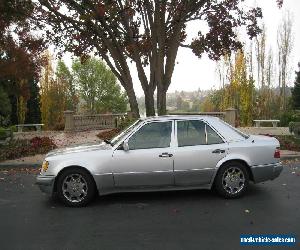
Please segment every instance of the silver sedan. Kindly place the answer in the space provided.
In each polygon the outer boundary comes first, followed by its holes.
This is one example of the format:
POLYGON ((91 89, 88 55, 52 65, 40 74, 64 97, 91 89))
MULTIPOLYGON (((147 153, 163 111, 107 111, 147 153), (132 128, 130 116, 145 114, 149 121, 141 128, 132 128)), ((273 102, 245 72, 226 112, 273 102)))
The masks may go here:
POLYGON ((140 119, 110 141, 106 141, 95 145, 83 145, 54 150, 47 154, 40 173, 37 177, 37 183, 43 192, 57 195, 62 202, 69 206, 82 206, 88 204, 96 194, 103 195, 119 192, 153 191, 193 189, 209 189, 214 188, 222 197, 233 198, 239 197, 245 193, 250 181, 256 183, 274 179, 279 176, 282 170, 278 140, 270 137, 253 135, 246 135, 218 118, 207 116, 163 116, 140 119))

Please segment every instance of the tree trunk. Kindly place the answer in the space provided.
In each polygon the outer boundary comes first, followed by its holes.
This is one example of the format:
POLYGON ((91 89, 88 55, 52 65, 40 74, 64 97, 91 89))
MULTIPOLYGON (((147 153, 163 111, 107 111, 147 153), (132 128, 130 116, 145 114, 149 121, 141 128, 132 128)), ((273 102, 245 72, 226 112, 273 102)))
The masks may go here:
POLYGON ((138 118, 140 117, 138 104, 137 101, 135 93, 133 88, 126 88, 126 92, 129 100, 130 108, 134 118, 138 118))
POLYGON ((166 105, 166 94, 167 90, 160 84, 158 84, 157 89, 157 111, 159 116, 161 115, 165 115, 167 114, 166 105))
POLYGON ((155 116, 154 98, 154 91, 148 90, 144 92, 145 94, 145 102, 146 114, 147 118, 149 116, 155 116))

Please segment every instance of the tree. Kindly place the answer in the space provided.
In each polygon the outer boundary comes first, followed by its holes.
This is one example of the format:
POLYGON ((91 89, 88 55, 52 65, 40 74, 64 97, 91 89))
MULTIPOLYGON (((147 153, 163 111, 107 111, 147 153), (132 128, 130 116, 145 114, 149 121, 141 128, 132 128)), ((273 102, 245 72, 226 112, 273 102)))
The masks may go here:
POLYGON ((44 54, 47 59, 47 61, 45 65, 42 69, 41 77, 40 82, 40 97, 41 95, 40 102, 41 116, 42 122, 44 125, 45 129, 47 129, 50 127, 51 119, 50 115, 51 103, 50 94, 51 84, 53 80, 53 76, 52 59, 50 54, 48 51, 44 54))
POLYGON ((298 63, 298 66, 299 70, 295 72, 296 74, 296 78, 294 84, 294 88, 292 90, 292 100, 293 108, 296 109, 300 109, 300 63, 298 63))
POLYGON ((254 111, 254 107, 253 103, 254 97, 254 82, 250 74, 248 73, 247 60, 242 50, 239 50, 235 53, 234 58, 227 56, 223 57, 223 61, 219 63, 223 66, 223 70, 219 71, 223 84, 223 88, 215 92, 207 98, 203 106, 205 107, 205 111, 217 111, 224 110, 227 108, 234 107, 239 111, 240 115, 241 125, 251 125, 253 117, 254 111))
POLYGON ((35 79, 31 79, 29 82, 30 97, 28 101, 27 102, 27 113, 25 121, 25 123, 40 123, 41 121, 40 102, 40 93, 39 95, 40 90, 38 85, 38 81, 35 79))
MULTIPOLYGON (((9 97, 12 109, 11 116, 11 123, 23 123, 25 119, 27 112, 29 112, 27 103, 33 93, 30 93, 30 82, 37 79, 43 59, 40 57, 40 53, 44 48, 45 43, 41 38, 33 34, 34 27, 31 22, 30 18, 35 6, 32 1, 1 0, 0 3, 0 65, 0 84, 2 89, 9 97)), ((1 106, 0 109, 5 108, 1 106)))
POLYGON ((256 52, 257 72, 257 81, 260 87, 260 88, 264 88, 265 84, 265 73, 266 53, 266 28, 264 24, 262 26, 262 31, 260 35, 255 38, 255 48, 256 52))
POLYGON ((90 113, 94 113, 113 112, 113 113, 126 111, 127 101, 126 95, 122 92, 120 87, 117 83, 117 80, 113 73, 106 66, 102 61, 95 58, 89 58, 83 62, 80 61, 80 59, 75 59, 72 65, 73 79, 77 87, 82 98, 85 100, 87 108, 90 113))
POLYGON ((292 20, 289 12, 287 12, 283 18, 280 25, 278 29, 277 41, 278 47, 278 56, 279 78, 279 86, 281 89, 281 107, 284 112, 287 108, 286 93, 287 78, 289 62, 293 44, 292 27, 292 20))
POLYGON ((66 90, 66 109, 75 111, 77 107, 77 105, 79 101, 77 94, 77 93, 74 82, 73 76, 69 69, 66 65, 62 60, 59 60, 57 65, 56 72, 57 81, 61 83, 60 84, 65 86, 66 90))
POLYGON ((62 47, 78 56, 83 56, 91 52, 100 56, 110 68, 126 91, 132 112, 139 117, 139 111, 130 70, 129 63, 134 62, 139 79, 145 95, 146 116, 155 115, 154 102, 154 91, 157 90, 157 107, 159 116, 166 113, 166 93, 170 85, 175 65, 176 58, 179 47, 184 47, 192 50, 196 56, 200 57, 206 52, 211 59, 216 60, 233 50, 241 49, 241 44, 238 40, 235 31, 238 27, 245 27, 250 38, 256 37, 260 30, 256 20, 262 16, 261 8, 248 8, 241 5, 242 0, 156 0, 152 1, 146 0, 120 0, 116 1, 108 0, 91 1, 79 0, 38 0, 36 19, 51 26, 47 31, 47 35, 58 47, 62 47), (191 43, 187 44, 186 26, 191 22, 198 20, 207 23, 208 32, 199 31, 198 36, 193 39, 191 43))
POLYGON ((2 86, 0 85, 0 119, 0 126, 6 125, 8 119, 9 121, 9 117, 11 113, 11 106, 9 98, 6 92, 4 91, 2 86))
POLYGON ((270 105, 269 107, 270 101, 271 88, 270 90, 272 77, 274 73, 272 70, 273 66, 272 64, 273 62, 272 53, 271 49, 267 54, 266 47, 266 42, 267 38, 266 33, 266 28, 263 23, 262 30, 260 35, 256 37, 255 42, 255 47, 257 68, 257 77, 256 79, 258 84, 257 85, 259 90, 257 94, 257 105, 256 109, 258 117, 265 119, 270 119, 270 105))
POLYGON ((40 81, 41 107, 41 111, 42 121, 45 125, 45 129, 60 129, 63 127, 64 119, 64 113, 63 113, 66 109, 66 99, 67 94, 65 82, 59 81, 59 78, 55 77, 54 71, 52 65, 52 56, 48 50, 45 54, 47 61, 46 65, 43 67, 42 74, 40 81))

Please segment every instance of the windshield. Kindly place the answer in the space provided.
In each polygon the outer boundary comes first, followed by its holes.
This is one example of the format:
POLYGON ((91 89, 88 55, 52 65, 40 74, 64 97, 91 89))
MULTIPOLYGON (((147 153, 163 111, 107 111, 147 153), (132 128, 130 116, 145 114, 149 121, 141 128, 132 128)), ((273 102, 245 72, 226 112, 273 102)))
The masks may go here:
POLYGON ((125 129, 113 138, 110 142, 110 143, 113 147, 115 145, 126 137, 134 128, 137 125, 142 121, 140 120, 138 120, 131 125, 125 129))

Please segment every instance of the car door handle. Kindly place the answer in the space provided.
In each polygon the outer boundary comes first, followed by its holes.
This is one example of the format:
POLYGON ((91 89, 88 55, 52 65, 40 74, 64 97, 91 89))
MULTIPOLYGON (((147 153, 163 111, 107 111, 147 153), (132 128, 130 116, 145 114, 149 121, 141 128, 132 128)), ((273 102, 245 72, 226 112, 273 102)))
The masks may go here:
POLYGON ((221 154, 221 153, 225 153, 225 150, 223 149, 217 149, 213 151, 212 152, 212 153, 221 154))
POLYGON ((168 157, 172 157, 173 155, 174 154, 170 154, 166 152, 161 154, 160 153, 159 157, 165 157, 163 158, 168 157))

